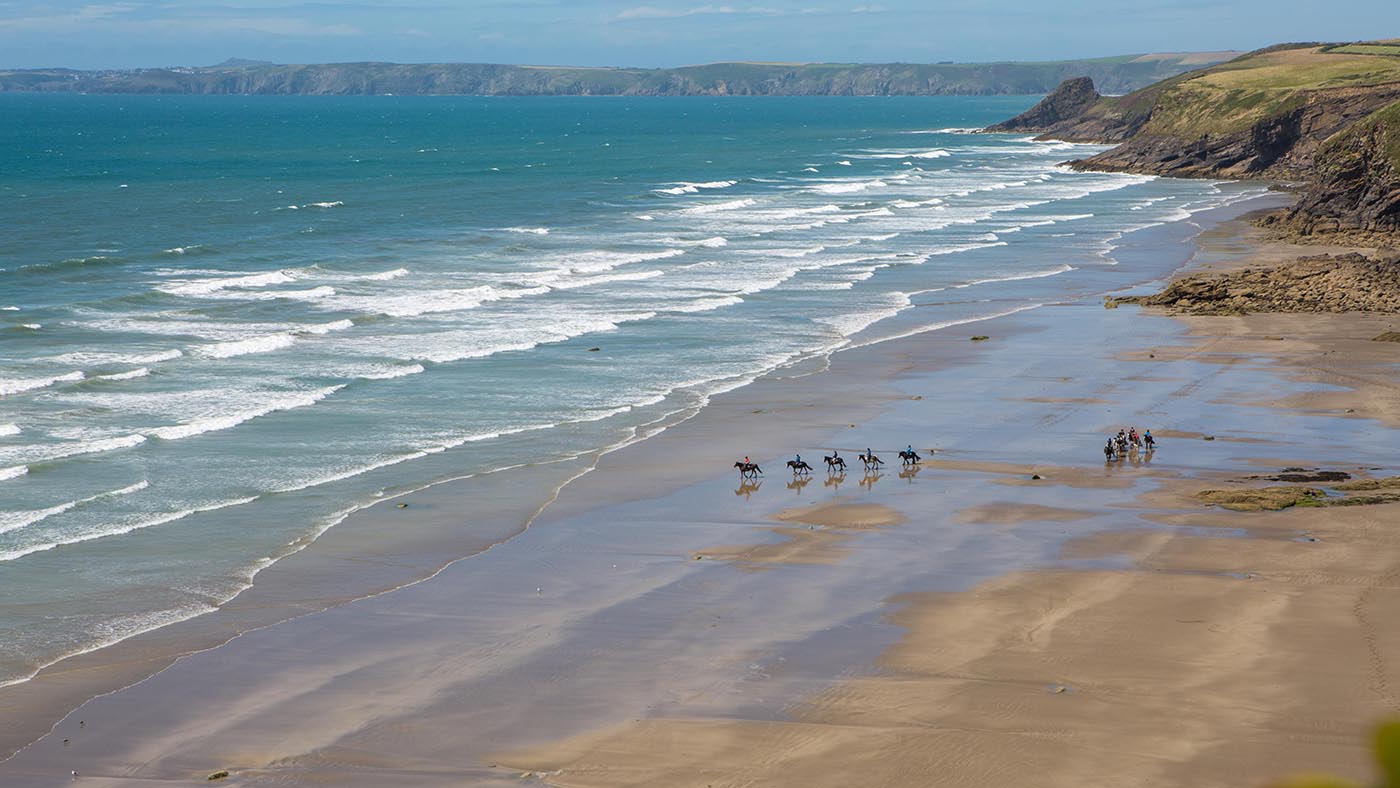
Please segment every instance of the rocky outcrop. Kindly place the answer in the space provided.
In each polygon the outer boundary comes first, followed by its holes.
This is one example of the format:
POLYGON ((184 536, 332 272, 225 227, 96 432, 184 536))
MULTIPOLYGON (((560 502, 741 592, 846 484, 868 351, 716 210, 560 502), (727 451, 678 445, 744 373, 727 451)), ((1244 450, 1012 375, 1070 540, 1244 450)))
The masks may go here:
POLYGON ((1078 118, 1100 101, 1101 97, 1090 77, 1075 77, 1064 81, 1040 102, 1029 110, 1009 120, 988 127, 985 131, 990 133, 1023 132, 1039 134, 1049 132, 1078 118))
POLYGON ((1163 292, 1151 296, 1118 298, 1115 302, 1167 307, 1195 314, 1239 314, 1255 312, 1375 312, 1400 313, 1400 255, 1372 258, 1359 254, 1308 257, 1272 268, 1244 270, 1224 275, 1193 275, 1174 280, 1163 292))
MULTIPOLYGON (((1076 168, 1099 171, 1118 171, 1178 177, 1243 178, 1274 178, 1284 180, 1311 180, 1317 175, 1313 170, 1320 149, 1330 137, 1400 98, 1400 83, 1364 88, 1342 88, 1302 92, 1286 111, 1263 118, 1245 130, 1227 133, 1205 134, 1191 138, 1153 133, 1149 127, 1118 147, 1087 159, 1071 162, 1076 168)), ((1341 179, 1348 179, 1357 162, 1337 155, 1335 167, 1341 179)), ((1105 136, 1099 141, 1110 142, 1115 140, 1105 136)))

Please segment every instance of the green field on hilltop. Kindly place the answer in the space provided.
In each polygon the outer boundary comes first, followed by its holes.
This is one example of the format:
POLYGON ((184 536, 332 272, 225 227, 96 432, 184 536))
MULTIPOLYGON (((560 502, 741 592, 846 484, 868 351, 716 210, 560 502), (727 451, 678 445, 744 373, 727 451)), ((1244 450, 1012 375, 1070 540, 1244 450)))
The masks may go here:
POLYGON ((1263 119, 1286 113, 1306 101, 1308 91, 1400 83, 1400 55, 1400 45, 1376 42, 1334 47, 1312 45, 1271 48, 1169 80, 1142 91, 1114 100, 1104 109, 1129 116, 1152 115, 1143 132, 1185 138, 1245 131, 1263 119))

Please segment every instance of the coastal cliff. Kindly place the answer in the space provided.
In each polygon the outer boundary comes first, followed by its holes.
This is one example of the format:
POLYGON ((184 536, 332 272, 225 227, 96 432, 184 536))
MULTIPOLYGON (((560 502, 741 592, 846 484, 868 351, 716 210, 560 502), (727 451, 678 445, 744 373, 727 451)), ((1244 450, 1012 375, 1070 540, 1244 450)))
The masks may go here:
POLYGON ((732 62, 664 69, 557 67, 462 63, 399 64, 378 62, 286 65, 234 60, 212 67, 90 71, 63 69, 0 70, 0 92, 63 92, 161 94, 338 95, 616 95, 620 96, 737 95, 791 96, 808 95, 1022 95, 1046 93, 1063 79, 1085 75, 1110 92, 1127 92, 1186 71, 1233 57, 1237 52, 1133 55, 1081 60, 1034 62, 908 64, 772 63, 732 62))
POLYGON ((1294 208, 1266 220, 1277 229, 1306 236, 1337 231, 1379 233, 1400 232, 1400 40, 1357 44, 1293 44, 1266 48, 1223 63, 1174 77, 1121 97, 1102 97, 1082 80, 1067 81, 1033 110, 986 131, 1033 131, 1044 139, 1117 144, 1113 149, 1070 164, 1078 169, 1226 179, 1260 178, 1299 184, 1300 196, 1294 208))

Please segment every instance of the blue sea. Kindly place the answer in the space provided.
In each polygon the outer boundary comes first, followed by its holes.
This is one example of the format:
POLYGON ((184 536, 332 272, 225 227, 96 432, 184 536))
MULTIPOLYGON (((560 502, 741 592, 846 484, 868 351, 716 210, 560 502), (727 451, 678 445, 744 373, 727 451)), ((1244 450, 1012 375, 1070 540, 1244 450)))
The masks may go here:
POLYGON ((1102 148, 966 132, 1025 110, 1036 97, 785 98, 155 97, 0 94, 0 493, 0 683, 21 681, 56 660, 214 609, 247 587, 257 573, 387 492, 625 445, 696 413, 710 398, 782 366, 889 338, 956 326, 1132 285, 1166 273, 1114 257, 1125 235, 1259 195, 1260 186, 1072 172, 1061 164, 1102 148))

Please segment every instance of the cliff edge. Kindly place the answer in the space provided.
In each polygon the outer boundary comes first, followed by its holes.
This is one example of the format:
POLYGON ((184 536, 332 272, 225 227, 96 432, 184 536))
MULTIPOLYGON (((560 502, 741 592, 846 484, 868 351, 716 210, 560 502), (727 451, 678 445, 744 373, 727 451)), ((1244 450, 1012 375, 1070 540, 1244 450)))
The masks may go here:
POLYGON ((1300 183, 1300 198, 1293 209, 1271 219, 1275 225, 1300 234, 1352 231, 1391 233, 1400 231, 1400 39, 1359 44, 1287 44, 1260 50, 1220 64, 1177 76, 1120 97, 1102 97, 1081 79, 1068 81, 1032 110, 986 131, 1035 131, 1044 139, 1117 144, 1113 149, 1070 164, 1078 169, 1226 179, 1259 178, 1300 183))

